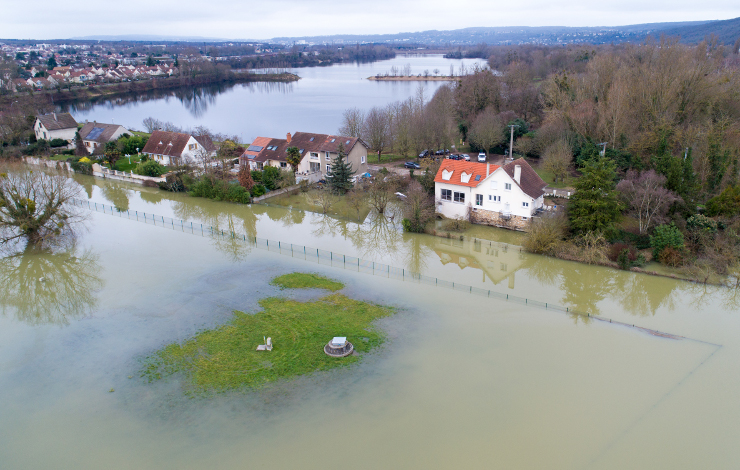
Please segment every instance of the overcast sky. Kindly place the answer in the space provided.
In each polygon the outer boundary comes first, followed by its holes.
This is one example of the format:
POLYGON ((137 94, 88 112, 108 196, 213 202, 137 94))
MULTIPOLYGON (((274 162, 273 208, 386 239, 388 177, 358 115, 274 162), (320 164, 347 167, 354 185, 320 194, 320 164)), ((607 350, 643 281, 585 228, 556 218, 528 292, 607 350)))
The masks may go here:
POLYGON ((135 34, 192 36, 237 39, 264 39, 283 36, 306 36, 336 34, 376 34, 419 31, 433 29, 443 30, 477 26, 609 26, 657 22, 727 19, 740 17, 740 0, 714 0, 708 4, 694 0, 604 0, 597 2, 589 0, 567 0, 556 3, 544 0, 518 1, 486 0, 251 0, 130 0, 124 1, 76 0, 72 2, 61 2, 57 0, 37 0, 31 3, 15 0, 0 0, 0 38, 30 39, 58 39, 95 35, 112 35, 135 34))

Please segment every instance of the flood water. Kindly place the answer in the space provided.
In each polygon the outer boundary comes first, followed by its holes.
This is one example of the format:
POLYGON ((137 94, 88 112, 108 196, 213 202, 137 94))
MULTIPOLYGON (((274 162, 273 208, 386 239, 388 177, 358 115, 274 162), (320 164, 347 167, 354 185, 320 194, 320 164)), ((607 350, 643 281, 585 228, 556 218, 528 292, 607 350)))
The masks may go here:
POLYGON ((480 243, 401 233, 396 221, 367 220, 361 223, 277 207, 235 205, 171 194, 137 186, 78 177, 92 201, 139 213, 155 214, 253 236, 330 250, 452 281, 570 307, 685 338, 673 339, 582 317, 414 282, 405 282, 314 263, 266 251, 230 238, 212 238, 93 211, 74 248, 62 253, 26 253, 2 259, 0 319, 0 467, 11 469, 324 468, 338 464, 354 468, 651 469, 736 468, 740 459, 740 323, 737 292, 521 253, 511 232, 479 230, 480 243), (228 321, 233 310, 255 311, 259 298, 301 295, 269 286, 272 277, 294 271, 318 272, 346 283, 346 295, 397 307, 398 314, 380 321, 389 341, 349 369, 326 372, 249 391, 192 399, 183 396, 177 378, 151 384, 138 377, 142 359, 164 345, 228 321))
POLYGON ((485 61, 477 59, 445 59, 440 55, 398 55, 396 58, 368 63, 335 64, 327 67, 300 68, 290 70, 302 78, 298 81, 290 83, 249 83, 233 85, 219 85, 140 94, 135 96, 122 96, 98 102, 64 104, 58 109, 70 112, 78 122, 92 121, 121 124, 135 130, 143 130, 142 120, 149 117, 171 122, 184 129, 202 125, 220 133, 239 136, 242 142, 250 142, 257 136, 280 137, 290 132, 336 133, 341 123, 342 113, 349 108, 355 107, 364 110, 413 97, 421 83, 425 90, 425 95, 428 100, 438 88, 446 83, 438 81, 418 82, 406 81, 402 82, 368 81, 368 77, 389 72, 393 66, 400 70, 410 64, 412 74, 422 74, 426 71, 433 75, 435 70, 444 75, 449 75, 451 66, 457 76, 462 66, 468 69, 476 64, 483 65, 485 61))

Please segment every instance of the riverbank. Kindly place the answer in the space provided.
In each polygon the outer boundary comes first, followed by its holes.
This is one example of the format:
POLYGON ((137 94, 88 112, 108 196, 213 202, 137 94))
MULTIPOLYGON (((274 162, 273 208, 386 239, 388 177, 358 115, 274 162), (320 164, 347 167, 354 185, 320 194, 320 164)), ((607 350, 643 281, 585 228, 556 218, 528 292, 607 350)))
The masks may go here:
MULTIPOLYGON (((155 78, 145 80, 73 87, 68 89, 62 89, 42 90, 31 92, 32 96, 39 97, 45 97, 50 103, 56 103, 83 100, 94 100, 103 97, 141 93, 159 90, 172 90, 177 88, 208 85, 264 82, 283 83, 290 83, 300 80, 300 76, 288 72, 272 74, 234 73, 219 77, 177 77, 155 78)), ((0 109, 11 105, 18 93, 0 97, 0 109)))
POLYGON ((367 80, 376 81, 401 81, 405 82, 416 81, 456 81, 460 80, 460 77, 452 76, 372 76, 367 78, 367 80))

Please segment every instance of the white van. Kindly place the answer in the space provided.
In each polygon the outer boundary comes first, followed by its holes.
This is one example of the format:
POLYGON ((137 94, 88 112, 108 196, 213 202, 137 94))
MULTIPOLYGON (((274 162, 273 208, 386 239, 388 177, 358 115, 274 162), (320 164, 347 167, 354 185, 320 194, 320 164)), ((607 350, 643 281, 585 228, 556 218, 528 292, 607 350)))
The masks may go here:
POLYGON ((486 156, 485 152, 480 152, 478 155, 478 162, 485 163, 486 161, 486 156))

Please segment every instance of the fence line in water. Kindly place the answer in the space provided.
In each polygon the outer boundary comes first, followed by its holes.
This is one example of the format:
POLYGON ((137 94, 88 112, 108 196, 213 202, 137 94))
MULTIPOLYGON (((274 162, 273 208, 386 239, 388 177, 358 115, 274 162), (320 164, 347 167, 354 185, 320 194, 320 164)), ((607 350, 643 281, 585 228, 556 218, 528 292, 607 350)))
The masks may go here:
POLYGON ((306 246, 260 238, 223 230, 198 223, 188 222, 159 215, 131 210, 121 211, 112 206, 87 200, 74 199, 72 203, 77 206, 98 212, 151 224, 165 228, 176 229, 196 235, 234 239, 260 249, 320 264, 398 280, 447 288, 480 296, 513 302, 579 316, 595 320, 633 328, 652 335, 672 339, 686 339, 716 346, 720 345, 700 340, 667 333, 577 310, 551 303, 540 301, 444 280, 384 264, 306 246))

